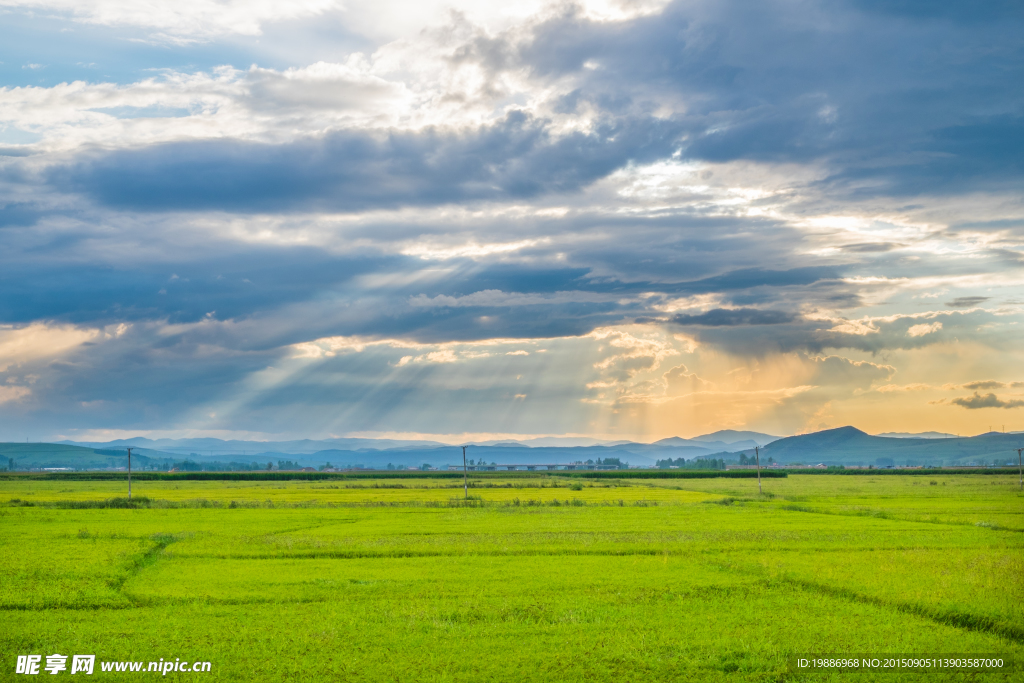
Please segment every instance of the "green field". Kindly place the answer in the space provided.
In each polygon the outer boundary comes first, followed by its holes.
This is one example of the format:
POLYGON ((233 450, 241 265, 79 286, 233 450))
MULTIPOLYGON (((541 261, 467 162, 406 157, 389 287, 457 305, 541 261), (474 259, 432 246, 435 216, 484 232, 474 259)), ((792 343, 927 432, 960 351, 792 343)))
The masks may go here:
POLYGON ((696 680, 1021 680, 1024 662, 1024 504, 1015 475, 959 475, 922 476, 797 475, 765 481, 761 497, 754 479, 573 480, 546 476, 475 477, 467 505, 459 479, 420 478, 319 481, 134 481, 132 491, 143 507, 122 509, 125 481, 15 476, 0 481, 3 680, 11 679, 20 654, 96 654, 96 676, 108 680, 136 680, 140 674, 101 673, 99 661, 211 661, 210 673, 167 673, 169 679, 301 681, 648 681, 696 680), (915 673, 793 674, 788 657, 804 653, 915 655, 995 654, 1019 666, 1016 672, 969 674, 915 673))

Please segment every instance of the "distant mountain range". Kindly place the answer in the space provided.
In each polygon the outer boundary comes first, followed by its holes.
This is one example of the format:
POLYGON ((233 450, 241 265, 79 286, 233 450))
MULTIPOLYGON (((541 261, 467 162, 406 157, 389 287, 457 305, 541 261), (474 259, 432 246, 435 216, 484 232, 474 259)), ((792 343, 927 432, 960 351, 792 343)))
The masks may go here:
POLYGON ((876 436, 891 438, 922 438, 929 439, 952 438, 957 438, 959 435, 948 433, 943 433, 931 431, 929 432, 914 433, 898 432, 889 432, 877 434, 876 436))
MULTIPOLYGON (((436 441, 356 438, 340 438, 319 440, 261 441, 226 440, 211 438, 167 439, 150 439, 142 436, 105 442, 80 442, 65 440, 59 444, 108 449, 113 448, 140 447, 168 453, 209 455, 224 454, 251 454, 265 452, 296 454, 307 454, 325 450, 343 450, 348 451, 417 449, 443 447, 452 445, 436 441)), ((713 450, 737 444, 764 445, 781 437, 756 432, 725 430, 688 439, 673 437, 649 444, 639 444, 626 440, 604 440, 582 437, 542 437, 519 440, 496 440, 467 443, 476 446, 514 446, 529 448, 612 446, 631 444, 641 446, 677 446, 686 445, 713 450)))
MULTIPOLYGON (((851 426, 802 435, 781 438, 757 432, 724 430, 688 439, 672 437, 649 443, 587 439, 583 437, 544 437, 519 441, 499 440, 467 444, 467 459, 502 464, 555 464, 612 458, 638 466, 655 466, 658 460, 708 458, 737 461, 741 454, 752 457, 755 445, 761 447, 761 460, 784 463, 863 465, 963 464, 1015 457, 1014 449, 1024 446, 1024 434, 995 432, 969 437, 946 437, 933 431, 921 434, 892 433, 873 437, 851 426)), ((150 439, 140 437, 106 442, 42 444, 0 443, 0 458, 13 460, 16 470, 66 466, 83 469, 125 466, 125 448, 132 446, 136 467, 165 467, 188 460, 204 465, 236 463, 260 466, 286 459, 300 465, 318 467, 328 463, 336 467, 417 467, 424 464, 441 467, 462 462, 462 447, 425 440, 357 439, 300 440, 267 442, 209 439, 150 439)))
POLYGON ((187 455, 194 453, 201 455, 211 455, 226 454, 239 455, 269 452, 291 454, 308 454, 327 449, 355 450, 387 450, 409 448, 436 447, 447 445, 437 441, 345 438, 319 440, 259 441, 225 440, 210 438, 170 439, 149 439, 142 436, 105 442, 77 442, 65 440, 58 443, 64 444, 106 449, 113 448, 140 447, 172 454, 187 455))
MULTIPOLYGON (((125 465, 125 448, 132 447, 140 467, 190 460, 200 463, 276 463, 280 460, 290 460, 305 466, 321 466, 328 462, 334 466, 405 467, 427 464, 440 466, 462 462, 462 447, 426 440, 360 439, 350 438, 264 442, 206 438, 188 439, 154 439, 136 437, 104 442, 83 442, 63 441, 56 444, 0 444, 0 456, 14 459, 18 469, 53 467, 94 468, 125 465)), ((726 430, 689 439, 673 437, 649 444, 626 441, 613 441, 573 437, 544 437, 513 441, 503 440, 467 443, 472 460, 510 464, 550 464, 613 458, 635 465, 652 466, 660 459, 693 458, 733 453, 768 443, 778 438, 767 434, 726 430)))
POLYGON ((762 450, 762 459, 766 456, 783 463, 793 462, 873 466, 962 464, 984 461, 989 464, 994 460, 1017 460, 1016 448, 1024 447, 1024 434, 991 432, 971 437, 938 438, 929 436, 921 438, 872 436, 850 426, 776 440, 762 450))

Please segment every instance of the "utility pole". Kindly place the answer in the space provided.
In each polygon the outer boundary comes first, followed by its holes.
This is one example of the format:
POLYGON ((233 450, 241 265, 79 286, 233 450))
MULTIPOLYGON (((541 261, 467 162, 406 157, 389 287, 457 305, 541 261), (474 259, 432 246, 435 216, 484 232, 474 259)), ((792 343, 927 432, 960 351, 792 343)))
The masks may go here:
POLYGON ((755 445, 755 454, 757 466, 757 472, 759 491, 759 495, 762 495, 762 490, 760 473, 759 456, 759 446, 755 445))
POLYGON ((1022 465, 1022 451, 1024 451, 1024 448, 1018 448, 1019 467, 1020 485, 1020 490, 1024 492, 1024 465, 1022 465))
POLYGON ((127 448, 128 454, 128 499, 131 500, 131 455, 132 447, 127 448))
POLYGON ((462 446, 463 457, 464 461, 464 479, 465 499, 468 500, 468 471, 466 461, 466 446, 462 446))

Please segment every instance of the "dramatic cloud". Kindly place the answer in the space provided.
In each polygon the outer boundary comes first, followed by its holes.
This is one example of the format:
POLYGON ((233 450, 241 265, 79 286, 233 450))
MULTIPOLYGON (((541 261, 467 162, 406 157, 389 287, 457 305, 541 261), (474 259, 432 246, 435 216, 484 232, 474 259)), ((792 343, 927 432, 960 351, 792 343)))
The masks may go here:
POLYGON ((968 308, 977 306, 990 299, 990 297, 976 296, 965 296, 963 297, 958 297, 952 301, 946 302, 946 305, 955 308, 968 308))
POLYGON ((907 331, 907 335, 911 337, 919 337, 936 332, 942 329, 942 322, 934 322, 936 323, 912 325, 907 331))
POLYGON ((933 389, 930 385, 922 383, 913 383, 915 384, 901 385, 889 384, 877 387, 876 391, 883 393, 898 392, 921 391, 927 391, 933 389))
POLYGON ((1024 382, 1004 382, 993 380, 972 381, 961 385, 962 388, 970 390, 978 390, 1013 387, 1013 388, 1024 387, 1024 382))
POLYGON ((794 319, 794 315, 782 311, 741 308, 739 309, 714 309, 705 313, 693 315, 678 315, 673 317, 673 322, 682 325, 720 326, 753 325, 775 325, 790 322, 794 319))
POLYGON ((170 6, 108 0, 0 0, 0 236, 0 431, 21 440, 94 429, 319 436, 355 432, 442 434, 584 434, 641 439, 742 427, 778 434, 853 423, 868 431, 982 431, 985 407, 1018 407, 1024 318, 1024 117, 1024 12, 1020 3, 882 2, 593 1, 506 6, 471 2, 289 3, 188 0, 170 6))
POLYGON ((574 192, 630 162, 644 163, 669 153, 676 133, 672 125, 658 120, 611 122, 591 130, 553 138, 539 121, 516 110, 495 125, 461 134, 430 130, 382 135, 346 132, 284 145, 230 141, 171 143, 142 150, 115 152, 52 171, 49 178, 60 189, 84 193, 112 207, 148 210, 228 210, 250 212, 293 210, 351 211, 484 200, 520 200, 550 193, 574 192))
POLYGON ((971 397, 960 397, 952 399, 950 403, 969 409, 996 408, 1013 408, 1024 407, 1024 400, 1015 399, 1007 400, 1002 400, 992 393, 981 395, 976 392, 971 397))

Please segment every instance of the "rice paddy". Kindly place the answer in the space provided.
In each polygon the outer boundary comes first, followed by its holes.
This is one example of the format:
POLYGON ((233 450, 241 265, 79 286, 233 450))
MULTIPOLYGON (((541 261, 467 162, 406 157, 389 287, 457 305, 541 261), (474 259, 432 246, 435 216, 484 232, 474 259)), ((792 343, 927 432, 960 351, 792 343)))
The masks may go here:
MULTIPOLYGON (((756 480, 704 479, 593 480, 513 476, 472 478, 468 503, 458 479, 297 481, 133 481, 138 508, 117 507, 125 482, 21 477, 0 480, 0 603, 5 676, 12 676, 17 655, 94 654, 99 661, 205 660, 212 663, 210 673, 167 673, 168 677, 218 680, 493 681, 843 680, 851 674, 793 673, 789 663, 794 654, 999 655, 1008 662, 1024 662, 1024 503, 1015 478, 1006 475, 878 476, 797 475, 764 481, 765 495, 758 496, 756 480)), ((859 672, 859 680, 966 679, 979 674, 859 672)), ((1020 670, 984 674, 984 680, 1017 680, 1020 670)), ((108 680, 131 680, 139 674, 99 671, 94 674, 108 680)))

